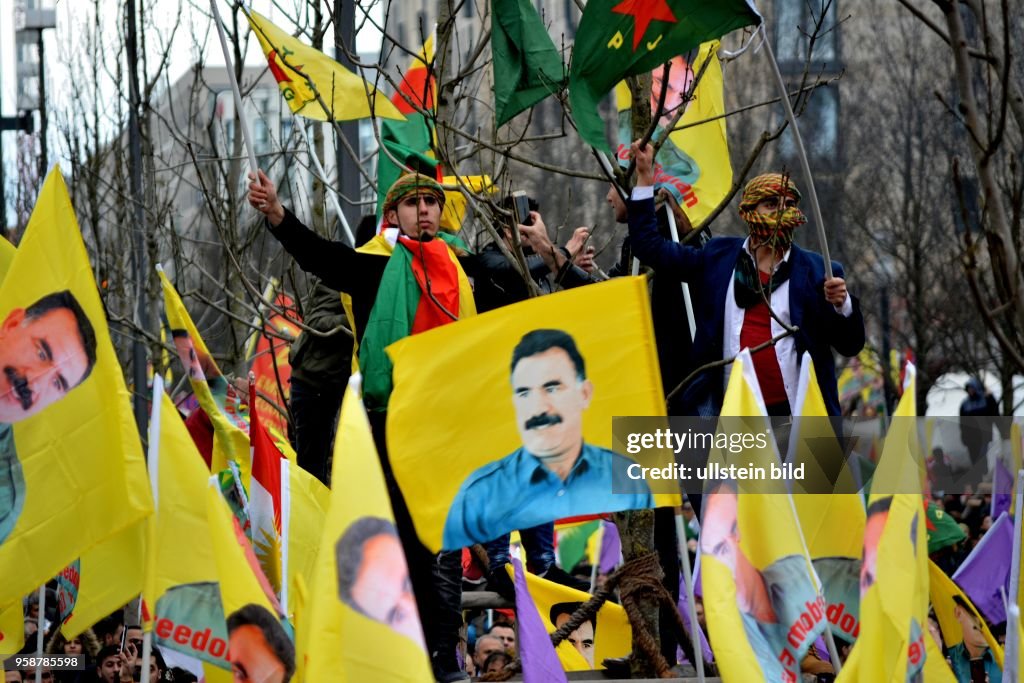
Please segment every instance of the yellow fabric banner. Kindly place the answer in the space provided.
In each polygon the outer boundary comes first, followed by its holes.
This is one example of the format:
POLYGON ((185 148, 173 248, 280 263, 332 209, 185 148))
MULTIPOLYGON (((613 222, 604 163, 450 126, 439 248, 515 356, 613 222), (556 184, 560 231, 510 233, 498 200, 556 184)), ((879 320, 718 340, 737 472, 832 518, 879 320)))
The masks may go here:
POLYGON ((817 585, 785 479, 770 478, 731 479, 710 472, 716 463, 724 467, 764 468, 766 472, 781 465, 749 351, 742 351, 732 365, 718 428, 720 434, 752 436, 750 449, 712 448, 705 477, 703 507, 699 540, 704 605, 711 646, 724 681, 762 680, 792 682, 800 680, 800 662, 812 643, 826 629, 825 601, 817 585))
POLYGON ((58 605, 61 613, 70 612, 60 629, 66 638, 73 638, 130 601, 142 591, 145 571, 146 527, 154 517, 150 516, 83 554, 79 561, 68 566, 58 578, 58 605), (65 583, 73 583, 76 578, 75 590, 66 592, 62 590, 65 583), (65 608, 61 603, 62 599, 71 599, 65 608))
POLYGON ((93 547, 137 523, 152 512, 152 500, 146 480, 142 448, 131 411, 131 402, 109 334, 105 317, 81 234, 59 166, 54 168, 46 178, 25 233, 0 290, 0 422, 0 578, 0 607, 16 603, 93 547))
MULTIPOLYGON (((687 64, 686 54, 672 58, 664 110, 654 137, 659 140, 682 103, 682 99, 706 61, 708 65, 680 119, 659 152, 655 173, 655 182, 670 192, 694 226, 698 226, 717 206, 731 190, 733 175, 729 154, 725 115, 723 74, 717 55, 719 41, 704 42, 692 64, 687 64)), ((627 163, 630 138, 629 117, 631 98, 626 82, 620 82, 615 89, 620 124, 618 156, 627 163)), ((652 115, 656 109, 662 86, 663 66, 658 66, 652 73, 653 84, 651 97, 652 115)))
MULTIPOLYGON (((455 232, 460 230, 465 217, 467 201, 465 196, 458 188, 444 191, 445 197, 445 202, 440 221, 440 228, 455 232)), ((488 175, 480 176, 444 176, 441 182, 445 186, 464 184, 468 190, 474 193, 484 193, 493 194, 497 192, 497 188, 492 182, 488 175)))
POLYGON ((629 479, 628 468, 637 461, 612 450, 612 416, 622 415, 664 416, 665 410, 644 278, 620 278, 607 282, 536 298, 407 338, 387 347, 394 363, 394 390, 388 407, 387 438, 392 467, 410 509, 419 536, 428 548, 456 548, 493 539, 505 533, 572 516, 680 504, 679 494, 652 494, 645 479, 629 479), (428 406, 431 420, 423 422, 428 406))
POLYGON ((339 682, 388 681, 416 683, 433 679, 405 557, 398 535, 383 475, 363 404, 354 386, 359 386, 356 374, 343 401, 334 452, 333 487, 311 591, 315 599, 305 606, 303 622, 299 624, 301 682, 335 681, 339 682))
POLYGON ((2 283, 13 261, 17 249, 6 239, 0 236, 0 283, 2 283))
POLYGON ((248 10, 246 14, 250 26, 267 58, 270 70, 292 112, 319 121, 360 119, 374 117, 405 120, 397 108, 383 95, 378 97, 374 87, 326 55, 284 31, 256 12, 248 10))
POLYGON ((24 645, 24 614, 22 602, 18 601, 0 610, 0 657, 4 658, 20 651, 24 645))
MULTIPOLYGON (((924 671, 927 654, 926 634, 929 584, 927 561, 925 508, 921 490, 923 467, 916 430, 916 394, 913 365, 908 364, 906 388, 895 411, 883 447, 866 513, 861 573, 860 635, 836 681, 868 683, 912 681, 924 671)), ((935 670, 934 661, 928 670, 935 670)))
POLYGON ((793 482, 793 500, 805 541, 827 603, 826 615, 833 633, 849 642, 856 640, 859 632, 859 572, 865 520, 863 497, 858 493, 854 478, 829 419, 810 355, 806 353, 802 357, 788 461, 804 468, 804 479, 793 482), (837 472, 833 468, 841 462, 843 467, 837 472))
POLYGON ((1003 667, 1004 651, 990 630, 984 618, 970 600, 953 580, 949 577, 933 562, 929 559, 929 588, 931 604, 940 627, 945 646, 950 647, 964 641, 963 623, 961 617, 972 619, 979 625, 983 638, 991 650, 1000 669, 1003 667))
MULTIPOLYGON (((624 609, 616 604, 606 601, 598 611, 593 621, 584 623, 555 649, 565 671, 580 671, 606 668, 601 663, 604 659, 624 657, 632 651, 632 630, 624 609)), ((569 619, 574 611, 591 598, 590 594, 549 581, 527 571, 525 575, 528 589, 548 633, 552 633, 569 619)), ((512 565, 506 565, 506 569, 512 579, 512 565)))
MULTIPOLYGON (((287 554, 287 578, 290 585, 294 585, 297 576, 301 576, 304 582, 310 581, 314 574, 318 551, 330 498, 330 490, 321 482, 297 465, 292 458, 289 465, 290 507, 288 525, 287 554)), ((283 606, 290 617, 294 610, 290 598, 287 604, 283 606)))
POLYGON ((159 411, 153 422, 159 425, 159 448, 150 454, 158 469, 153 549, 144 594, 144 621, 152 623, 155 644, 182 652, 223 669, 229 668, 227 618, 234 610, 251 603, 263 609, 272 604, 258 584, 256 575, 233 530, 233 519, 218 491, 212 489, 209 474, 170 398, 161 392, 157 400, 159 411))
POLYGON ((175 346, 181 362, 189 376, 190 384, 201 407, 209 418, 214 428, 213 449, 211 469, 215 473, 228 468, 228 461, 237 462, 244 486, 249 490, 251 474, 251 458, 248 431, 247 398, 224 377, 205 344, 175 288, 162 269, 158 266, 167 316, 175 346))

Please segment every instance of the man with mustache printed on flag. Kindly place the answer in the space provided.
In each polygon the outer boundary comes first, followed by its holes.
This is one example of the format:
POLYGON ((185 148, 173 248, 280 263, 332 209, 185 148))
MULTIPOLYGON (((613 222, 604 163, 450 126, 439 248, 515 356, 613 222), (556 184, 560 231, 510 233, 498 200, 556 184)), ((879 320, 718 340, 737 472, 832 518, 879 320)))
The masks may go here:
POLYGON ((653 507, 655 502, 646 481, 628 479, 627 468, 635 462, 630 458, 583 441, 583 411, 588 407, 596 387, 586 378, 585 363, 572 337, 562 330, 541 329, 528 332, 514 349, 511 364, 511 383, 517 424, 523 446, 508 455, 477 469, 463 482, 449 510, 444 533, 443 547, 449 549, 480 543, 509 532, 566 517, 653 507))
POLYGON ((30 417, 63 398, 89 376, 96 361, 96 339, 92 325, 74 296, 67 290, 49 294, 25 308, 15 308, 8 312, 0 324, 0 544, 4 541, 12 530, 24 504, 25 486, 21 465, 15 448, 12 424, 30 417))

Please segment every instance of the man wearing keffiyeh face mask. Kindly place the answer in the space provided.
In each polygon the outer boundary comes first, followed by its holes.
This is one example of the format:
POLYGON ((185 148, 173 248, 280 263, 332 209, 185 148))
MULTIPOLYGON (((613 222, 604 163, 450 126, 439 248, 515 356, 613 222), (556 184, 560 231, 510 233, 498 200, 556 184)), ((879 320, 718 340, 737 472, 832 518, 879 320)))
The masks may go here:
MULTIPOLYGON (((801 194, 788 175, 765 173, 749 181, 740 200, 739 213, 748 226, 748 238, 716 237, 700 248, 676 244, 657 233, 653 202, 653 148, 633 143, 631 150, 636 162, 638 179, 628 206, 630 238, 634 256, 660 273, 669 273, 690 285, 697 329, 694 340, 695 366, 735 357, 741 349, 763 347, 751 355, 766 407, 772 416, 788 416, 795 404, 801 358, 806 351, 810 354, 829 415, 840 415, 832 348, 849 358, 856 355, 864 346, 864 324, 858 300, 847 292, 841 264, 832 262, 833 277, 826 280, 823 256, 803 249, 793 242, 796 230, 807 221, 799 206, 801 194), (795 334, 784 336, 784 326, 798 328, 795 334)), ((720 411, 728 374, 722 366, 703 371, 684 390, 684 406, 693 415, 717 415, 720 411)))

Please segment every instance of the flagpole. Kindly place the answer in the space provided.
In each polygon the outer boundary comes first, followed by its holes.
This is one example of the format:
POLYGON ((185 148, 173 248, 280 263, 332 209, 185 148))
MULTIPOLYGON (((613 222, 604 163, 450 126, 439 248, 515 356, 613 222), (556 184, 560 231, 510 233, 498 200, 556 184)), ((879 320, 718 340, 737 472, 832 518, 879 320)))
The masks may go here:
MULTIPOLYGON (((680 282, 684 301, 684 306, 689 329, 691 342, 692 342, 695 336, 695 319, 692 310, 692 303, 688 283, 680 282)), ((678 244, 680 241, 675 216, 671 206, 666 202, 665 208, 668 224, 672 240, 678 244)))
POLYGON ((674 516, 678 543, 684 580, 684 589, 686 593, 690 625, 690 633, 695 662, 694 663, 697 673, 697 679, 699 683, 704 683, 705 677, 703 655, 700 639, 700 628, 697 618, 693 582, 685 531, 681 515, 677 513, 674 516))
MULTIPOLYGON (((301 135, 307 144, 309 157, 314 167, 322 182, 327 185, 327 174, 314 148, 308 139, 304 122, 302 116, 293 116, 294 124, 301 135)), ((349 241, 352 246, 356 246, 354 236, 347 220, 334 193, 334 188, 329 188, 329 191, 325 193, 330 201, 349 241)))
MULTIPOLYGON (((1008 604, 1011 609, 1019 609, 1018 605, 1020 597, 1018 593, 1021 569, 1020 565, 1021 553, 1022 511, 1024 504, 1024 469, 1018 471, 1015 485, 1016 497, 1014 509, 1014 532, 1010 576, 1010 590, 1008 604)), ((1017 683, 1019 674, 1018 667, 1019 654, 1021 644, 1019 640, 1019 629, 1015 628, 1007 632, 1006 648, 1004 660, 1004 673, 1003 680, 1007 683, 1017 683)))
POLYGON ((230 55, 226 38, 222 25, 222 21, 217 4, 217 0, 209 0, 222 49, 227 71, 233 94, 239 126, 248 155, 252 174, 258 178, 258 166, 251 141, 251 137, 246 117, 244 116, 243 103, 230 55))
POLYGON ((261 323, 265 317, 268 306, 267 302, 272 301, 276 293, 279 282, 276 277, 271 277, 265 288, 256 313, 253 318, 252 327, 253 329, 246 343, 245 359, 248 361, 252 360, 260 336, 263 331, 263 326, 261 323))
POLYGON ((46 590, 45 583, 38 590, 38 617, 37 615, 36 649, 37 663, 35 669, 35 683, 41 683, 42 679, 42 661, 44 645, 44 631, 46 590))
POLYGON ((766 33, 763 42, 780 94, 780 98, 788 121, 791 127, 803 175, 807 183, 812 212, 818 233, 827 279, 831 279, 833 274, 825 230, 819 203, 809 165, 805 148, 787 90, 766 32, 765 24, 763 22, 760 29, 766 33))
MULTIPOLYGON (((161 430, 162 397, 164 393, 164 385, 163 378, 158 375, 154 375, 148 438, 147 461, 147 467, 154 507, 154 516, 158 514, 159 506, 159 489, 158 484, 159 462, 159 445, 161 430)), ((143 679, 147 681, 152 655, 152 636, 151 629, 147 628, 144 618, 138 620, 144 631, 143 636, 142 667, 143 679)), ((148 544, 155 543, 155 539, 149 538, 146 549, 145 577, 143 593, 143 600, 140 600, 140 611, 146 596, 146 587, 154 569, 151 559, 152 555, 148 544)), ((150 610, 155 609, 155 605, 149 605, 150 610)))

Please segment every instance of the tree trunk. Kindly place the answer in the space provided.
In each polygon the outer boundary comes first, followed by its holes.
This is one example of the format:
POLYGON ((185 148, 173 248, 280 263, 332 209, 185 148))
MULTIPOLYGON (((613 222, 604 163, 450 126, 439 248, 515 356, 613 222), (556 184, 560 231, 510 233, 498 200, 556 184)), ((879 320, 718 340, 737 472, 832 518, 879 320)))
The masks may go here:
MULTIPOLYGON (((623 558, 626 562, 655 552, 654 535, 655 514, 653 510, 636 510, 614 514, 614 520, 622 540, 623 558)), ((652 662, 641 660, 637 637, 641 629, 646 629, 661 650, 659 631, 659 605, 657 600, 643 600, 639 606, 646 624, 633 624, 633 657, 631 663, 631 677, 636 678, 654 677, 655 672, 652 662)), ((640 138, 648 131, 652 118, 650 108, 651 77, 648 73, 627 79, 632 98, 632 136, 634 140, 640 138)), ((633 186, 633 179, 627 179, 628 185, 633 186)))

